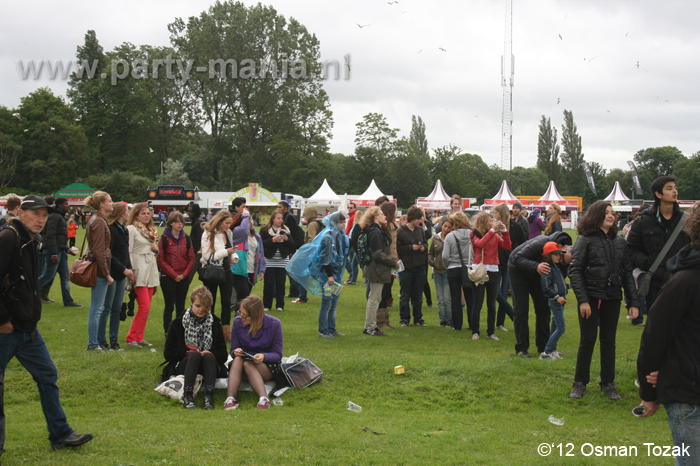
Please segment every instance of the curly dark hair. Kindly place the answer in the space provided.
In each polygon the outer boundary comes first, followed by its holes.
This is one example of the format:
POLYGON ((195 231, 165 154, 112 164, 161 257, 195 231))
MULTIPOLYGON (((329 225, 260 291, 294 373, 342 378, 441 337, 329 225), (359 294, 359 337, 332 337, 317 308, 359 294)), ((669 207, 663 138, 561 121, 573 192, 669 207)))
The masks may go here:
POLYGON ((693 249, 700 250, 700 202, 696 202, 693 206, 688 216, 685 220, 683 229, 689 236, 691 240, 691 246, 693 249))
MULTIPOLYGON (((605 219, 607 207, 612 205, 609 202, 601 200, 592 204, 579 222, 577 228, 579 235, 586 236, 590 236, 596 234, 600 231, 605 219)), ((610 236, 617 236, 617 227, 614 222, 607 234, 610 236)))

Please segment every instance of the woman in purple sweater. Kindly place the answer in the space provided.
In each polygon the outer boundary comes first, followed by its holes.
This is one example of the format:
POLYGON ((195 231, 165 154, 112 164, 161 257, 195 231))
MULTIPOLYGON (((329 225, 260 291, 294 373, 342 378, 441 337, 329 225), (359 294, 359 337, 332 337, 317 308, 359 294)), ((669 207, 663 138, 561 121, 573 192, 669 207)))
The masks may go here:
POLYGON ((273 378, 273 372, 281 361, 283 348, 283 334, 280 320, 264 313, 262 301, 258 296, 249 296, 240 303, 240 315, 234 319, 231 332, 231 354, 234 359, 229 370, 227 397, 224 406, 225 410, 238 409, 239 401, 235 398, 243 378, 247 379, 255 393, 259 396, 257 409, 269 409, 270 403, 263 383, 273 378))

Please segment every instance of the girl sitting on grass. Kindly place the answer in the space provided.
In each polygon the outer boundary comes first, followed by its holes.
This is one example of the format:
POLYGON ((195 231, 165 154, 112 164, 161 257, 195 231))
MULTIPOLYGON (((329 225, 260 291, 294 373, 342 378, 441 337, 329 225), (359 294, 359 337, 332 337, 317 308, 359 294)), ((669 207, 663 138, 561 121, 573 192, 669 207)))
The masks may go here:
POLYGON ((166 368, 166 371, 171 370, 174 375, 184 374, 184 392, 182 400, 185 409, 196 408, 193 393, 193 389, 197 374, 202 374, 204 378, 203 383, 205 388, 204 409, 213 409, 213 397, 216 377, 226 377, 225 364, 228 357, 220 319, 212 314, 213 298, 211 292, 204 286, 198 286, 190 294, 192 305, 183 315, 171 323, 167 334, 164 352, 165 358, 173 369, 166 368))
POLYGON ((543 294, 548 300, 549 307, 552 313, 552 322, 550 336, 544 350, 540 355, 540 359, 562 359, 561 353, 557 352, 557 343, 566 330, 565 326, 564 307, 567 302, 566 298, 567 290, 563 275, 561 271, 557 266, 562 260, 561 256, 565 251, 559 249, 556 242, 550 241, 545 244, 543 248, 543 261, 550 265, 550 269, 548 273, 544 273, 540 275, 541 283, 543 294))
POLYGON ((262 301, 259 297, 252 295, 240 302, 240 315, 233 320, 231 339, 231 354, 234 359, 230 366, 228 382, 227 398, 224 405, 224 410, 233 410, 238 408, 240 402, 235 398, 241 383, 244 378, 248 381, 254 392, 259 396, 257 409, 269 409, 270 402, 263 382, 271 380, 281 361, 283 348, 283 336, 281 322, 275 317, 265 314, 262 301))

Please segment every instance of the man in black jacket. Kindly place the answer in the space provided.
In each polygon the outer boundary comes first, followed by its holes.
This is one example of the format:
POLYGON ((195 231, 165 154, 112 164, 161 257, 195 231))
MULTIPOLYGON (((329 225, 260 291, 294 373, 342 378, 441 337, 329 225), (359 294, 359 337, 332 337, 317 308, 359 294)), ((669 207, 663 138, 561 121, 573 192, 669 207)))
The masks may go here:
MULTIPOLYGON (((677 202, 678 192, 675 179, 669 176, 662 176, 654 180, 651 185, 651 189, 656 199, 654 205, 642 212, 637 220, 633 223, 627 238, 630 260, 634 268, 638 268, 645 272, 649 270, 675 228, 684 215, 677 202)), ((650 309, 654 303, 663 284, 668 281, 670 275, 666 267, 667 260, 677 254, 680 249, 689 243, 689 238, 687 234, 681 231, 655 272, 651 281, 648 294, 645 298, 645 308, 650 309)), ((633 324, 643 325, 643 316, 639 315, 633 324)))
POLYGON ((65 307, 79 307, 83 306, 74 301, 70 293, 70 287, 68 257, 69 249, 68 244, 66 214, 70 208, 67 198, 56 198, 54 207, 50 209, 49 217, 42 234, 42 250, 41 254, 44 265, 42 274, 39 278, 39 285, 42 292, 42 303, 54 302, 49 299, 48 293, 51 287, 56 274, 60 276, 62 299, 65 307))
POLYGON ((682 248, 677 255, 667 262, 667 272, 674 274, 661 289, 654 305, 649 309, 647 325, 643 332, 637 364, 641 400, 646 411, 642 416, 646 417, 654 414, 662 402, 665 406, 674 443, 677 448, 674 454, 677 458, 676 464, 700 464, 700 394, 700 315, 700 286, 700 206, 696 205, 687 219, 684 228, 689 235, 690 243, 682 248), (685 461, 677 461, 684 456, 685 461))
POLYGON ((0 296, 0 454, 4 453, 5 431, 4 394, 4 375, 9 362, 14 356, 30 372, 38 387, 41 404, 47 423, 50 441, 54 450, 65 446, 76 447, 93 439, 92 433, 78 434, 69 425, 60 403, 57 382, 57 370, 51 359, 44 341, 36 326, 41 317, 41 303, 38 282, 39 267, 38 234, 43 228, 48 218, 49 205, 39 196, 26 196, 22 202, 18 218, 13 219, 9 226, 0 230, 0 279, 2 283, 2 292, 0 296))
MULTIPOLYGON (((508 266, 514 306, 514 325, 516 337, 515 351, 518 356, 530 358, 529 347, 529 328, 528 324, 529 304, 529 297, 532 296, 535 311, 536 323, 536 343, 539 354, 543 352, 550 335, 550 310, 541 288, 540 274, 549 272, 549 265, 542 261, 542 252, 544 244, 550 241, 555 241, 560 249, 573 243, 568 233, 556 232, 548 236, 542 235, 525 242, 513 251, 508 261, 508 266)), ((564 261, 567 265, 571 258, 571 252, 564 254, 564 261)), ((565 266, 560 264, 560 268, 565 266)))
POLYGON ((193 250, 195 254, 195 262, 189 277, 190 283, 194 276, 199 270, 201 266, 200 260, 201 258, 201 238, 203 233, 202 224, 206 220, 202 215, 200 206, 196 202, 191 202, 188 206, 188 215, 191 221, 191 225, 190 236, 193 250))

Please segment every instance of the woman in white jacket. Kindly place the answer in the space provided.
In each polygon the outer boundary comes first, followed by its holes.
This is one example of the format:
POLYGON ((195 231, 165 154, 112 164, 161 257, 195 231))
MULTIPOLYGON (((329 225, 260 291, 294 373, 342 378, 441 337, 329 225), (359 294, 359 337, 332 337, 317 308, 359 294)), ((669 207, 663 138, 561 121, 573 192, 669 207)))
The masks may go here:
POLYGON ((153 346, 144 339, 144 332, 150 310, 152 298, 156 288, 160 285, 159 275, 156 258, 158 251, 157 241, 158 237, 158 232, 153 222, 149 206, 143 202, 134 206, 129 214, 127 230, 129 234, 129 251, 132 268, 135 277, 134 290, 138 307, 126 338, 126 345, 132 347, 153 346))
POLYGON ((212 314, 214 314, 217 293, 217 289, 221 290, 221 319, 224 335, 230 337, 231 330, 230 326, 231 318, 231 301, 233 286, 233 275, 231 269, 231 265, 236 263, 239 259, 235 248, 232 244, 232 233, 230 228, 233 220, 231 214, 226 210, 220 210, 210 221, 202 225, 203 231, 201 242, 202 253, 200 261, 202 265, 211 263, 223 266, 226 277, 225 282, 218 284, 203 283, 209 290, 213 296, 212 314))

